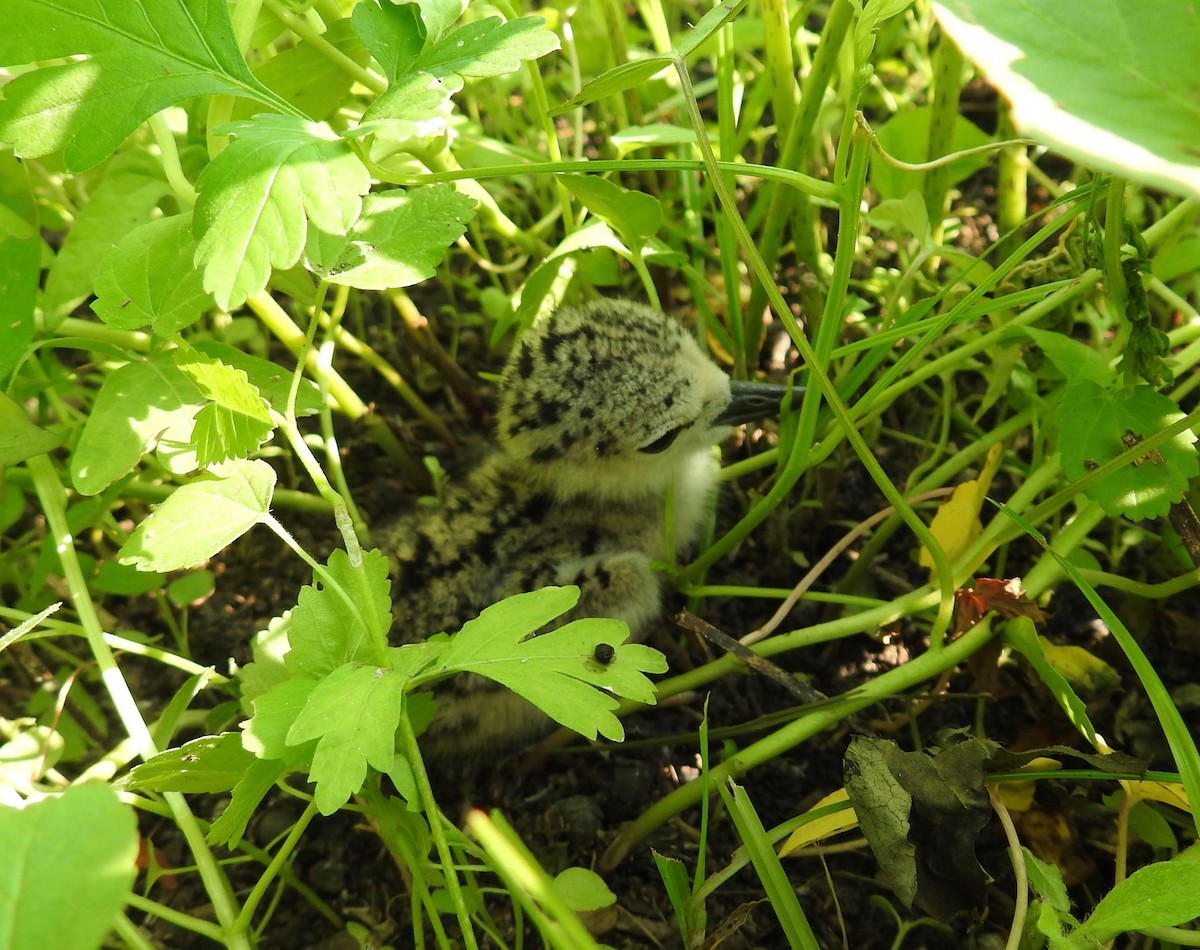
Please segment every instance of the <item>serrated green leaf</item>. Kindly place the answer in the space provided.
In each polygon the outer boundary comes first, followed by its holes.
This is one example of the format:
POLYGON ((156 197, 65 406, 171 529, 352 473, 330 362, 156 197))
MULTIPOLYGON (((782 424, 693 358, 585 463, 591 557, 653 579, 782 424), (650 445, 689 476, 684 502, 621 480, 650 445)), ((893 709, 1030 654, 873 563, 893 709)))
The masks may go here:
POLYGON ((243 747, 239 733, 225 733, 217 736, 207 736, 192 740, 177 748, 165 751, 134 767, 129 774, 118 781, 120 789, 131 791, 175 791, 191 793, 212 793, 229 791, 241 780, 247 768, 257 759, 243 747))
POLYGON ((145 155, 116 158, 108 167, 106 176, 93 190, 87 203, 80 209, 48 272, 43 299, 43 308, 51 327, 55 326, 93 292, 101 267, 116 244, 128 233, 151 220, 159 203, 171 192, 169 186, 145 155))
POLYGON ((620 621, 601 619, 578 620, 537 636, 529 636, 576 604, 579 593, 576 587, 550 587, 514 596, 489 607, 452 637, 436 668, 441 672, 471 672, 492 679, 533 703, 551 718, 591 739, 599 733, 618 742, 624 736, 622 725, 612 712, 619 704, 613 696, 624 696, 646 704, 655 702, 654 688, 644 673, 666 671, 665 659, 659 652, 639 644, 624 645, 630 634, 627 626, 620 621), (606 663, 597 660, 598 651, 611 654, 606 663))
POLYGON ((234 38, 226 0, 177 0, 144 4, 111 3, 107 0, 6 0, 6 28, 0 35, 0 63, 19 64, 86 54, 91 58, 28 72, 7 83, 0 105, 0 140, 12 143, 19 157, 37 157, 63 148, 65 165, 74 172, 89 169, 115 150, 143 121, 168 106, 195 96, 225 94, 250 97, 275 108, 288 107, 251 76, 234 38))
MULTIPOLYGON (((194 345, 195 349, 207 356, 244 373, 250 382, 268 402, 273 409, 281 413, 285 411, 293 373, 276 363, 247 353, 230 345, 211 340, 199 340, 194 345)), ((296 415, 301 417, 319 413, 321 406, 320 388, 311 379, 302 378, 298 389, 295 404, 296 415)))
POLYGON ((395 734, 403 704, 406 678, 384 668, 351 662, 331 672, 313 690, 287 736, 288 743, 293 745, 318 740, 309 775, 316 784, 315 800, 322 815, 332 814, 363 786, 368 764, 381 772, 392 768, 395 754, 395 734))
POLYGON ((96 494, 130 471, 153 445, 164 442, 190 443, 194 416, 204 404, 204 397, 198 388, 175 364, 170 353, 164 353, 144 362, 131 363, 118 369, 105 379, 71 459, 71 473, 76 489, 86 495, 96 494))
POLYGON ((194 227, 198 242, 196 260, 203 270, 205 288, 225 310, 235 307, 265 287, 273 268, 290 268, 300 259, 310 224, 330 234, 344 234, 357 220, 371 176, 350 145, 324 125, 281 116, 260 115, 249 121, 229 124, 216 131, 235 136, 231 144, 206 167, 199 177, 194 227))
POLYGON ((591 212, 604 220, 619 233, 630 246, 637 247, 661 228, 664 218, 660 200, 642 192, 626 189, 608 180, 595 176, 566 175, 559 179, 591 212))
POLYGON ((350 662, 382 665, 387 647, 387 632, 391 623, 391 588, 386 557, 377 549, 364 553, 360 567, 353 567, 345 550, 337 549, 330 555, 322 585, 307 585, 299 592, 297 606, 290 612, 288 634, 291 647, 285 658, 285 666, 292 674, 320 678, 350 662), (353 609, 328 580, 337 584, 354 602, 353 609))
POLYGON ((31 457, 51 451, 64 441, 65 435, 52 433, 32 423, 26 411, 8 396, 0 391, 0 466, 15 464, 31 457))
POLYGON ((1159 187, 1200 197, 1200 156, 1196 148, 1196 129, 1200 127, 1200 99, 1194 93, 1200 81, 1200 37, 1193 6, 1173 0, 1098 0, 1087 5, 1085 17, 1073 4, 1049 4, 1036 0, 940 0, 932 5, 942 28, 1010 102, 1016 129, 1078 162, 1159 187))
POLYGON ((267 403, 242 371, 205 356, 193 348, 185 346, 174 351, 176 363, 211 402, 196 414, 192 439, 196 449, 198 466, 204 467, 236 458, 246 458, 269 437, 274 427, 267 403))
POLYGON ((1099 903, 1091 915, 1075 932, 1107 940, 1123 932, 1176 926, 1200 917, 1200 862, 1181 856, 1169 862, 1158 862, 1139 869, 1112 889, 1099 903))
POLYGON ((426 41, 426 29, 418 6, 414 3, 396 4, 388 0, 378 3, 368 0, 355 5, 351 17, 354 30, 363 44, 383 69, 385 75, 391 83, 408 71, 419 55, 426 41))
POLYGON ((120 550, 120 563, 132 564, 140 570, 163 572, 195 566, 218 552, 263 519, 268 512, 276 477, 270 466, 260 459, 238 464, 229 476, 219 479, 204 479, 180 487, 137 527, 120 550))
POLYGON ((279 760, 297 765, 310 763, 314 746, 303 747, 289 746, 287 738, 291 728, 319 681, 312 677, 295 677, 278 682, 267 692, 252 701, 253 715, 243 726, 243 746, 258 758, 279 760))
POLYGON ((466 10, 468 5, 467 0, 417 0, 416 5, 420 11, 420 18, 425 30, 425 42, 436 43, 444 37, 466 10))
POLYGON ((440 184, 406 191, 397 189, 371 194, 364 200, 362 216, 347 235, 335 235, 315 230, 310 231, 306 254, 310 268, 330 282, 365 289, 383 289, 405 287, 433 276, 448 247, 464 233, 467 223, 474 214, 474 202, 448 185, 440 184))
POLYGON ((525 16, 505 22, 493 15, 463 26, 436 42, 426 45, 412 67, 413 71, 423 71, 439 77, 454 75, 478 78, 501 75, 516 70, 522 62, 538 58, 558 49, 562 46, 557 36, 545 28, 545 18, 538 16, 525 16))
MULTIPOLYGON (((1070 479, 1082 478, 1087 472, 1119 455, 1139 441, 1162 430, 1183 416, 1175 402, 1146 385, 1126 390, 1107 390, 1085 379, 1066 388, 1055 416, 1064 471, 1070 479)), ((1141 459, 1088 486, 1085 492, 1111 515, 1123 514, 1133 519, 1162 517, 1182 498, 1189 482, 1200 470, 1194 446, 1196 435, 1187 429, 1141 459)))
POLYGON ((447 132, 451 107, 451 90, 445 82, 427 73, 418 72, 398 79, 368 107, 359 126, 349 134, 358 135, 386 133, 389 142, 396 151, 425 148, 447 132))
POLYGON ((96 299, 91 304, 92 310, 108 325, 121 329, 136 329, 149 325, 156 334, 170 335, 192 324, 213 305, 212 297, 204 291, 201 275, 192 264, 195 252, 191 215, 175 215, 144 224, 127 233, 105 257, 95 280, 96 299))
POLYGON ((1070 381, 1088 380, 1105 387, 1114 380, 1115 374, 1107 359, 1092 347, 1061 333, 1026 327, 1022 331, 1028 335, 1060 374, 1070 381))
POLYGON ((112 789, 100 782, 88 782, 68 788, 61 796, 33 802, 22 808, 0 807, 0 882, 0 929, 6 946, 14 948, 98 948, 124 906, 135 878, 138 838, 134 809, 121 803, 112 789), (64 912, 64 895, 70 895, 70 913, 64 912))

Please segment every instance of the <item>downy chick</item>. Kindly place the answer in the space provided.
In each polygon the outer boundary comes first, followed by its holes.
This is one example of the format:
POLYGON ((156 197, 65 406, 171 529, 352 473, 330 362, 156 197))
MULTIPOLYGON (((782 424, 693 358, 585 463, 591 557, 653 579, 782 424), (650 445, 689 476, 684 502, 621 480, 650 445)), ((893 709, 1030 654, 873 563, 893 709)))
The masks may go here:
MULTIPOLYGON (((667 559, 664 510, 667 498, 673 500, 673 543, 679 551, 694 546, 717 483, 718 465, 713 449, 737 424, 776 413, 786 387, 730 381, 681 325, 657 310, 622 300, 606 300, 561 310, 527 331, 511 352, 499 384, 498 445, 461 483, 450 486, 440 507, 408 516, 393 527, 387 540, 398 561, 392 640, 411 643, 441 631, 454 631, 491 604, 507 596, 549 585, 575 584, 582 590, 579 603, 567 618, 595 616, 627 622, 635 639, 643 639, 660 614, 660 579, 650 562, 667 559)), ((548 721, 529 703, 482 678, 462 676, 437 690, 440 711, 428 735, 436 753, 488 748, 534 735, 548 721)))

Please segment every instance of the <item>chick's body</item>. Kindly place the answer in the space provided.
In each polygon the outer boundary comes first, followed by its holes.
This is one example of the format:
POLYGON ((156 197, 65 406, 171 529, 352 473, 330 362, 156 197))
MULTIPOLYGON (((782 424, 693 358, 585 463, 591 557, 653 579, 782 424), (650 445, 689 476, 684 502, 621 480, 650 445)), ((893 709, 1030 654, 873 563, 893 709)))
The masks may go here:
MULTIPOLYGON (((579 604, 568 617, 600 616, 626 621, 635 639, 644 637, 660 613, 660 581, 650 564, 667 556, 664 512, 667 498, 673 499, 672 541, 678 549, 694 545, 716 483, 717 462, 711 447, 747 416, 730 411, 735 398, 729 381, 681 326, 660 312, 628 302, 611 300, 559 311, 524 334, 509 356, 499 387, 498 446, 464 480, 448 488, 441 506, 400 520, 388 538, 399 565, 394 592, 393 640, 412 643, 440 631, 454 631, 489 605, 509 595, 549 585, 575 584, 582 590, 579 604)), ((498 738, 531 733, 545 720, 530 704, 477 677, 459 677, 446 691, 431 733, 437 744, 484 747, 498 738)))

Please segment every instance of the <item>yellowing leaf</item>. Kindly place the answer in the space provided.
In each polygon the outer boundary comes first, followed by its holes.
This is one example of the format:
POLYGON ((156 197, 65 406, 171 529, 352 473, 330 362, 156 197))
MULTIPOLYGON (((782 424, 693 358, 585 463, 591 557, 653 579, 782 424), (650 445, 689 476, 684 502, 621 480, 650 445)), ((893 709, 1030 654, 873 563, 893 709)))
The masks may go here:
MULTIPOLYGON (((961 555, 982 531, 979 515, 994 476, 998 469, 1003 452, 1003 445, 998 443, 989 450, 984 467, 978 479, 967 481, 956 487, 953 494, 939 509, 933 519, 930 529, 948 557, 952 560, 961 555)), ((935 563, 923 545, 919 555, 919 563, 932 571, 935 563)))
POLYGON ((1058 645, 1039 636, 1043 654, 1050 665, 1078 691, 1091 695, 1109 693, 1119 684, 1119 675, 1111 666, 1084 648, 1073 645, 1058 645))
POLYGON ((1130 797, 1135 800, 1151 800, 1160 802, 1189 813, 1192 811, 1186 791, 1181 784, 1167 783, 1144 780, 1140 781, 1121 781, 1122 786, 1130 797))
MULTIPOLYGON (((798 828, 779 849, 778 854, 782 857, 810 844, 830 838, 837 834, 850 830, 858 826, 858 818, 853 807, 844 807, 828 814, 815 818, 798 828)), ((807 814, 812 814, 829 806, 848 805, 848 795, 844 787, 827 795, 811 808, 807 814)))

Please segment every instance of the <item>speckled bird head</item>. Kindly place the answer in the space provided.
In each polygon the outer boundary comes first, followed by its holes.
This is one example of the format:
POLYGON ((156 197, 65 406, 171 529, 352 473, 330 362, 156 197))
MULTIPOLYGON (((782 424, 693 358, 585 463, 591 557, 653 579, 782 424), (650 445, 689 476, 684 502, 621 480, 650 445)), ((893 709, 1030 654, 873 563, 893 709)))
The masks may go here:
POLYGON ((499 437, 503 451, 560 496, 587 494, 612 497, 660 491, 682 471, 700 464, 712 465, 710 448, 732 430, 729 411, 733 398, 729 379, 701 350, 683 326, 659 311, 623 300, 607 300, 560 310, 527 331, 511 352, 500 386, 499 437))

